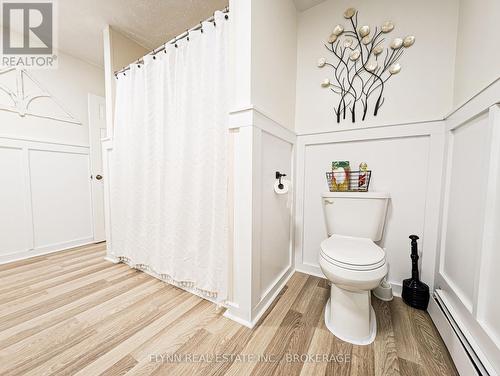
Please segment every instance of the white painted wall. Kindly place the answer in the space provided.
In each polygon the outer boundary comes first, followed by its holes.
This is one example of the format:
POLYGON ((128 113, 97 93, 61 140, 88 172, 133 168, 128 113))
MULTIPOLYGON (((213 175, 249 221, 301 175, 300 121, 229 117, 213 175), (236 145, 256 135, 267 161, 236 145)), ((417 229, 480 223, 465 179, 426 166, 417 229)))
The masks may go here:
POLYGON ((293 272, 291 214, 284 196, 277 197, 273 190, 275 171, 281 171, 292 177, 293 146, 295 142, 294 123, 296 45, 296 12, 292 0, 279 0, 271 2, 260 0, 250 2, 232 0, 230 4, 231 11, 230 20, 232 26, 231 47, 231 57, 233 64, 232 110, 230 114, 230 127, 234 129, 234 221, 233 298, 232 305, 224 315, 252 327, 271 303, 293 272))
POLYGON ((106 110, 107 136, 112 137, 114 115, 115 89, 116 85, 115 81, 114 72, 122 68, 127 66, 131 63, 149 52, 146 48, 140 45, 136 42, 118 32, 108 25, 103 31, 104 51, 104 67, 106 99, 106 110))
POLYGON ((431 207, 439 208, 439 198, 440 176, 442 157, 442 122, 374 128, 368 130, 334 132, 327 134, 304 136, 298 138, 297 154, 296 237, 295 248, 297 269, 318 275, 322 275, 318 262, 320 243, 327 235, 320 195, 328 190, 325 174, 330 168, 332 160, 350 160, 353 170, 362 162, 367 162, 373 173, 369 190, 388 192, 391 196, 383 238, 379 244, 386 250, 386 255, 389 265, 389 280, 398 292, 403 279, 409 277, 411 269, 409 254, 409 234, 416 234, 421 237, 420 246, 422 253, 423 279, 432 286, 436 248, 436 236, 438 219, 437 212, 429 211, 431 207))
MULTIPOLYGON (((59 102, 62 107, 74 116, 81 124, 37 117, 29 115, 22 117, 18 113, 0 110, 0 163, 2 167, 0 184, 0 263, 87 243, 93 240, 90 185, 88 115, 88 92, 103 96, 104 90, 103 70, 99 68, 60 52, 58 52, 58 69, 30 71, 30 75, 59 102)), ((35 99, 32 105, 51 111, 61 112, 51 99, 42 99, 39 106, 35 99)), ((9 87, 15 87, 15 71, 0 76, 0 83, 9 87)), ((30 90, 36 89, 33 83, 29 83, 30 90)), ((1 97, 2 103, 7 98, 1 97)))
POLYGON ((295 6, 292 0, 252 0, 251 43, 251 79, 252 103, 259 111, 265 114, 281 125, 290 129, 294 129, 295 98, 297 37, 296 12, 295 6))
MULTIPOLYGON (((494 105, 489 107, 489 95, 500 99, 500 86, 497 82, 446 120, 446 137, 447 143, 446 154, 445 183, 443 187, 443 203, 439 253, 436 271, 437 296, 453 318, 484 368, 480 373, 496 374, 500 373, 500 322, 498 318, 500 311, 499 301, 493 287, 496 282, 500 269, 498 250, 500 215, 500 106, 494 105)), ((438 324, 440 331, 446 330, 446 323, 438 324)), ((463 363, 458 359, 457 364, 463 363)))
POLYGON ((498 48, 498 21, 500 17, 500 2, 496 0, 459 0, 459 20, 455 66, 454 99, 454 105, 458 107, 492 82, 500 77, 500 66, 496 62, 500 61, 500 48, 498 48))
POLYGON ((260 298, 265 297, 267 291, 275 285, 277 279, 290 268, 292 263, 291 240, 291 206, 287 206, 289 197, 293 192, 283 195, 276 194, 273 189, 276 171, 287 174, 286 179, 292 179, 292 158, 293 144, 271 134, 263 131, 261 135, 261 159, 262 163, 260 183, 261 211, 260 230, 261 239, 260 260, 260 298))
MULTIPOLYGON (((33 139, 41 141, 88 145, 88 118, 87 95, 91 93, 102 96, 104 95, 104 73, 102 69, 63 53, 58 53, 58 68, 54 70, 34 70, 29 73, 53 96, 60 102, 62 106, 81 122, 83 126, 78 126, 74 124, 27 116, 22 118, 16 113, 9 112, 0 110, 0 136, 12 137, 26 139, 33 139)), ((15 76, 12 82, 13 72, 0 76, 0 83, 15 87, 15 76)))
MULTIPOLYGON (((371 126, 387 124, 399 124, 442 119, 451 109, 453 98, 454 65, 458 12, 458 2, 454 0, 436 1, 429 0, 419 1, 396 1, 329 0, 298 14, 297 77, 296 130, 299 134, 364 126, 371 126), (370 116, 362 123, 357 121, 353 127, 350 120, 337 124, 333 108, 337 102, 337 97, 329 90, 321 87, 321 83, 328 75, 329 67, 317 68, 318 57, 329 57, 324 44, 336 24, 346 24, 343 13, 349 7, 356 7, 359 12, 359 23, 375 26, 392 19, 396 26, 394 31, 388 35, 392 37, 414 34, 416 38, 414 46, 407 50, 401 60, 402 72, 388 81, 385 93, 386 100, 377 117, 370 116)), ((280 60, 279 56, 274 58, 280 60)))
POLYGON ((279 196, 274 193, 275 171, 286 173, 293 181, 293 151, 296 138, 293 132, 254 109, 241 110, 231 113, 234 142, 234 240, 233 267, 233 302, 224 315, 248 326, 253 326, 278 294, 294 270, 293 255, 292 209, 287 206, 288 196, 279 196))

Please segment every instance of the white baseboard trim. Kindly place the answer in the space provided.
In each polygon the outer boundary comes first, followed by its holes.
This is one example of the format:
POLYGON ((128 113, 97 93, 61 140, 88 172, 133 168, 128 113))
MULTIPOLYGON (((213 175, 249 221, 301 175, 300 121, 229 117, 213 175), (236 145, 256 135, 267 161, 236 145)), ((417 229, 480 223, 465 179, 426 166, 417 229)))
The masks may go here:
POLYGON ((269 289, 265 295, 257 305, 251 311, 250 317, 252 317, 251 321, 243 318, 234 313, 239 311, 235 310, 232 313, 229 309, 225 311, 224 316, 225 317, 234 321, 251 329, 255 326, 266 311, 269 307, 274 302, 278 295, 284 287, 296 270, 291 265, 282 275, 273 286, 273 287, 269 289))
POLYGON ((394 282, 389 280, 390 281, 386 281, 391 284, 393 292, 393 296, 400 297, 401 297, 402 289, 402 284, 394 282))
POLYGON ((116 264, 120 262, 119 259, 113 256, 108 254, 108 255, 105 256, 104 259, 105 260, 116 264))
POLYGON ((289 280, 293 274, 295 270, 291 265, 283 274, 270 290, 269 289, 259 303, 252 310, 252 328, 256 325, 262 316, 273 302, 289 280))
POLYGON ((77 247, 94 243, 94 238, 85 238, 67 242, 59 243, 46 246, 31 250, 18 252, 0 256, 0 264, 4 264, 22 260, 53 253, 58 252, 77 247))
POLYGON ((242 325, 251 329, 252 329, 254 325, 253 325, 251 321, 246 320, 230 312, 228 311, 230 310, 226 310, 223 315, 225 317, 242 325))
POLYGON ((326 278, 321 269, 319 266, 308 264, 296 264, 296 271, 299 272, 321 278, 326 278))
POLYGON ((428 310, 427 310, 430 316, 442 338, 460 375, 465 376, 478 376, 479 374, 464 347, 459 337, 455 331, 435 299, 433 295, 429 303, 428 310))
POLYGON ((118 263, 121 261, 116 257, 115 257, 110 246, 110 242, 107 242, 106 256, 103 258, 107 261, 114 263, 118 263))

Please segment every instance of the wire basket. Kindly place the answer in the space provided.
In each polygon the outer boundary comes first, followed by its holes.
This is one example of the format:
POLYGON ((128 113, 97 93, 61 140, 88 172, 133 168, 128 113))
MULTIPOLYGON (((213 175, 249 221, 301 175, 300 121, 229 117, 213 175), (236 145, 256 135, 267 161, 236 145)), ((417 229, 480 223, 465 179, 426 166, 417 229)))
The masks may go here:
POLYGON ((327 181, 330 192, 367 192, 369 187, 371 176, 371 169, 366 171, 350 171, 328 172, 326 174, 327 181))

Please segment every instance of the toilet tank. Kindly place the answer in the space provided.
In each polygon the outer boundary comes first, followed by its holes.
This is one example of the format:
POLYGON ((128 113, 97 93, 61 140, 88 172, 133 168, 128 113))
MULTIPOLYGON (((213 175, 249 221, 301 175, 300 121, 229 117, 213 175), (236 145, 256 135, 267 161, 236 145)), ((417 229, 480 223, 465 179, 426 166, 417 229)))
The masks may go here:
POLYGON ((385 222, 388 203, 390 197, 388 193, 378 192, 327 192, 322 195, 322 200, 324 215, 326 222, 328 236, 335 234, 348 236, 368 238, 378 242, 381 239, 385 222))

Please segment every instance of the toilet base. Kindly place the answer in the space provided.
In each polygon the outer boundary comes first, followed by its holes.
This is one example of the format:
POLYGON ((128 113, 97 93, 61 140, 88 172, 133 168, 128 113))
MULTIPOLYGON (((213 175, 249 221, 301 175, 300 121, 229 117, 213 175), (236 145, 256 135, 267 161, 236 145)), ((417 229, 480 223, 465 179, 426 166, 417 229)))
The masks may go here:
POLYGON ((376 336, 377 329, 375 313, 370 301, 371 298, 370 291, 362 292, 352 292, 344 290, 332 285, 331 296, 326 305, 325 310, 325 325, 335 336, 344 341, 357 345, 367 345, 373 342, 376 336), (336 306, 332 308, 332 300, 336 306))

